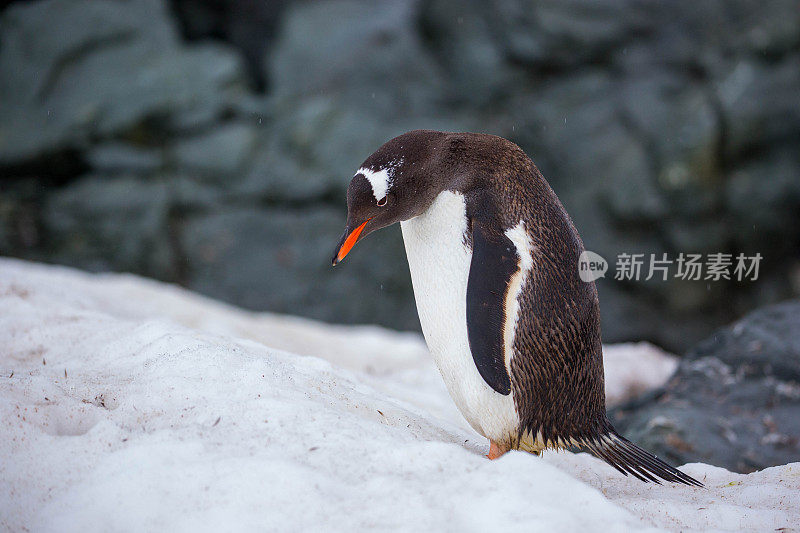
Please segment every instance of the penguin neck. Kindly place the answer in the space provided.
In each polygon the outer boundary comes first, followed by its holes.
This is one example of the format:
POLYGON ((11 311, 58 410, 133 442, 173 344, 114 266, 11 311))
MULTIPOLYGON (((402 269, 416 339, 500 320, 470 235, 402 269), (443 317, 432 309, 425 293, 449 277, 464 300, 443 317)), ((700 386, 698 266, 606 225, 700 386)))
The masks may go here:
POLYGON ((401 222, 401 227, 421 324, 427 341, 432 350, 441 336, 437 330, 439 324, 435 317, 444 311, 452 317, 454 313, 465 320, 466 293, 471 253, 466 244, 465 233, 467 229, 466 204, 464 195, 458 192, 442 191, 425 212, 414 218, 401 222))

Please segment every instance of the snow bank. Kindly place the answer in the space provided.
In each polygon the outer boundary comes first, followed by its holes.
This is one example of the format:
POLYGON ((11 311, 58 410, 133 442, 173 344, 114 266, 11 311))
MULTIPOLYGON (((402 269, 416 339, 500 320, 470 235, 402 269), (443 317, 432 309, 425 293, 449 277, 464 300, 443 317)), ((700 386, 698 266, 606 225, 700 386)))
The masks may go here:
MULTIPOLYGON (((211 333, 253 340, 271 347, 301 355, 310 355, 323 358, 338 366, 373 376, 386 377, 389 384, 400 380, 438 396, 445 389, 421 336, 415 333, 404 333, 374 326, 336 326, 298 317, 246 311, 171 285, 128 274, 90 274, 71 269, 0 258, 1 281, 11 285, 32 285, 47 290, 54 297, 65 299, 82 308, 91 309, 128 320, 160 320, 211 333)), ((677 367, 677 357, 645 342, 604 346, 607 401, 612 405, 650 389, 663 385, 677 367)), ((461 418, 449 399, 446 403, 460 422, 461 418)))
POLYGON ((647 485, 622 477, 605 464, 584 454, 550 453, 541 458, 514 452, 494 463, 483 458, 487 445, 459 419, 417 336, 369 328, 337 328, 295 319, 246 313, 173 288, 129 276, 91 276, 64 269, 0 259, 0 525, 10 530, 104 531, 111 530, 332 530, 483 530, 499 528, 518 530, 630 530, 657 527, 678 530, 772 530, 798 524, 800 464, 777 467, 744 476, 706 465, 686 465, 685 471, 708 484, 708 489, 647 485), (266 347, 264 343, 327 358, 301 356, 266 347))

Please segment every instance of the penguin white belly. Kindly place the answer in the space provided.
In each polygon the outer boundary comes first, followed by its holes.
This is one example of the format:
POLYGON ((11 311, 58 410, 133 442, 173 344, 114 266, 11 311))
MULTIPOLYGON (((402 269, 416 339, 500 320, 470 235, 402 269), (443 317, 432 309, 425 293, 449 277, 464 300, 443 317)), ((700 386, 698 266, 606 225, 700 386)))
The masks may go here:
POLYGON ((402 232, 419 316, 426 342, 451 396, 465 418, 475 430, 487 438, 503 443, 512 436, 516 437, 519 425, 519 418, 514 405, 513 394, 503 395, 491 388, 481 376, 474 362, 469 344, 466 316, 466 297, 471 258, 471 252, 464 239, 467 224, 465 199, 462 194, 444 190, 435 200, 429 209, 422 215, 401 223, 402 232))

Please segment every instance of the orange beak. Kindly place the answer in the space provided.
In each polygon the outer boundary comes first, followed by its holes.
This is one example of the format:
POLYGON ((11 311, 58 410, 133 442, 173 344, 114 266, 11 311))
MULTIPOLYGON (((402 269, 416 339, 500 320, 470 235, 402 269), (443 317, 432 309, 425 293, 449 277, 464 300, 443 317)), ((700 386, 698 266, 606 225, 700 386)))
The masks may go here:
POLYGON ((371 218, 364 222, 351 232, 347 236, 334 257, 332 261, 332 265, 335 266, 347 255, 358 240, 365 226, 371 218))

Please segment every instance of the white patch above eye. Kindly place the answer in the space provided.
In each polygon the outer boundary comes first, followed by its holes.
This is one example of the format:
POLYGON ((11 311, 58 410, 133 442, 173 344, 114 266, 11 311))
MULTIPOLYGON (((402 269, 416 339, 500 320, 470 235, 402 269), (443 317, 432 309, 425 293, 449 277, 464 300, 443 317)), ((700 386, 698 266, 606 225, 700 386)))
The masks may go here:
POLYGON ((382 169, 378 171, 373 171, 369 169, 360 168, 357 173, 363 174, 370 183, 372 187, 375 198, 379 200, 386 196, 390 185, 390 178, 386 169, 382 169))
POLYGON ((393 182, 396 168, 403 163, 403 158, 390 162, 385 168, 374 171, 368 168, 361 167, 356 174, 362 174, 370 182, 376 200, 381 200, 386 196, 393 182))

